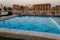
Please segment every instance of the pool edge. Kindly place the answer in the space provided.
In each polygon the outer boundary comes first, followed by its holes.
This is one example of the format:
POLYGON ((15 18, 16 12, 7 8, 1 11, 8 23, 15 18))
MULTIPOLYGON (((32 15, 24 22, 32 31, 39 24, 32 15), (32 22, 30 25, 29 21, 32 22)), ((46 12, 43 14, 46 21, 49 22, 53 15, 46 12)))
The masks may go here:
MULTIPOLYGON (((53 39, 60 39, 60 34, 55 34, 42 32, 37 32, 25 30, 20 30, 12 29, 4 28, 0 28, 0 35, 2 33, 6 34, 4 35, 6 36, 10 36, 8 35, 16 37, 14 35, 10 35, 10 34, 21 35, 30 36, 37 37, 41 37, 53 39)), ((3 34, 2 35, 4 36, 3 34)), ((18 35, 18 37, 19 37, 19 36, 18 35)))

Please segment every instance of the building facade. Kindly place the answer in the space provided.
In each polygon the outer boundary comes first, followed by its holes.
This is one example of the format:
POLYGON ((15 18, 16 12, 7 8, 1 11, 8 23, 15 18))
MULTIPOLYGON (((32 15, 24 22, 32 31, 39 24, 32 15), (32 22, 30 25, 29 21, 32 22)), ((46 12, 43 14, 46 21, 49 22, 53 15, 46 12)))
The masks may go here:
POLYGON ((35 15, 39 15, 40 14, 41 15, 42 14, 46 15, 44 14, 49 15, 50 15, 51 11, 51 4, 35 4, 34 6, 33 4, 32 10, 34 14, 35 12, 35 15))
POLYGON ((19 8, 20 10, 20 6, 18 5, 14 5, 13 4, 12 9, 13 14, 18 14, 20 12, 19 8))
POLYGON ((56 11, 59 16, 60 14, 60 5, 57 5, 56 7, 56 11))
POLYGON ((23 11, 25 14, 29 12, 29 7, 27 6, 23 6, 23 11))
MULTIPOLYGON (((60 15, 60 5, 56 5, 56 6, 52 8, 51 5, 52 4, 46 3, 44 4, 36 4, 31 7, 25 6, 23 6, 23 10, 21 11, 24 11, 20 13, 24 14, 35 15, 51 15, 53 10, 55 13, 55 15, 60 15)), ((20 9, 20 5, 13 5, 12 8, 12 13, 15 14, 19 14, 21 10, 20 9)))
POLYGON ((23 13, 29 15, 31 15, 32 11, 32 8, 27 6, 23 6, 23 13))
POLYGON ((55 15, 60 15, 60 5, 56 5, 55 7, 52 7, 52 13, 55 15))

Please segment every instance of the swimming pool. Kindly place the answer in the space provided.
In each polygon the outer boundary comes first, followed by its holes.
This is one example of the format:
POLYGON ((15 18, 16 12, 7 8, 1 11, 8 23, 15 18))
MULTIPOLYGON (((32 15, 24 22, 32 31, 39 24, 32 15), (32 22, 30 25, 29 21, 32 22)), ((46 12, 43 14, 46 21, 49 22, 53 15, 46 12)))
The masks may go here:
POLYGON ((37 17, 33 16, 26 16, 20 17, 22 16, 18 16, 16 17, 4 20, 0 20, 0 28, 6 28, 13 29, 22 30, 26 30, 38 32, 45 32, 49 33, 60 34, 60 30, 54 22, 53 23, 51 19, 50 18, 52 17, 41 17, 35 16, 37 17))

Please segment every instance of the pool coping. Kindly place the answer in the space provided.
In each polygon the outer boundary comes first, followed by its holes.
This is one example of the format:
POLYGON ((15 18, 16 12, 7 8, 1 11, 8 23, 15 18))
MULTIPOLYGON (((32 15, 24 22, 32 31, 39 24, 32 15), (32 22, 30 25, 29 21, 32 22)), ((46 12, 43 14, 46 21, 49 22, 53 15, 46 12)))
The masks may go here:
POLYGON ((30 36, 37 37, 41 37, 53 39, 60 39, 60 34, 56 34, 43 32, 38 32, 26 30, 22 30, 12 29, 4 28, 0 28, 0 33, 4 33, 6 35, 0 34, 1 37, 1 35, 6 36, 10 37, 8 36, 11 35, 9 36, 14 36, 16 39, 16 36, 12 35, 9 34, 12 34, 19 35, 17 37, 19 37, 21 35, 30 36), (8 35, 7 35, 7 34, 8 34, 8 35))
POLYGON ((12 15, 10 16, 6 16, 0 17, 0 21, 6 20, 12 18, 13 18, 19 15, 12 15))
MULTIPOLYGON (((12 16, 5 16, 7 17, 3 16, 5 17, 0 17, 0 22, 2 20, 6 20, 12 18, 19 16, 22 17, 26 16, 30 16, 31 15, 10 15, 12 16)), ((46 16, 42 15, 37 16, 39 15, 32 15, 31 16, 38 17, 60 17, 60 14, 59 16, 55 16, 49 15, 48 16, 44 15, 46 16)))
POLYGON ((53 18, 49 17, 49 18, 56 26, 60 31, 60 26, 53 18))

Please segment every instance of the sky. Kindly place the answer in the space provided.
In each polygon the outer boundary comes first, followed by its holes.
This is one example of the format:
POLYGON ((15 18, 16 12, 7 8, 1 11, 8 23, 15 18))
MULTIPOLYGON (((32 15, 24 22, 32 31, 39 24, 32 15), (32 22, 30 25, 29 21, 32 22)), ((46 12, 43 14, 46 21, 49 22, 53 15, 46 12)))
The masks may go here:
POLYGON ((60 5, 60 0, 0 0, 0 5, 3 4, 3 6, 9 6, 7 7, 14 5, 12 4, 24 5, 29 5, 32 4, 30 5, 36 4, 40 4, 47 3, 51 3, 53 5, 51 6, 60 5))

